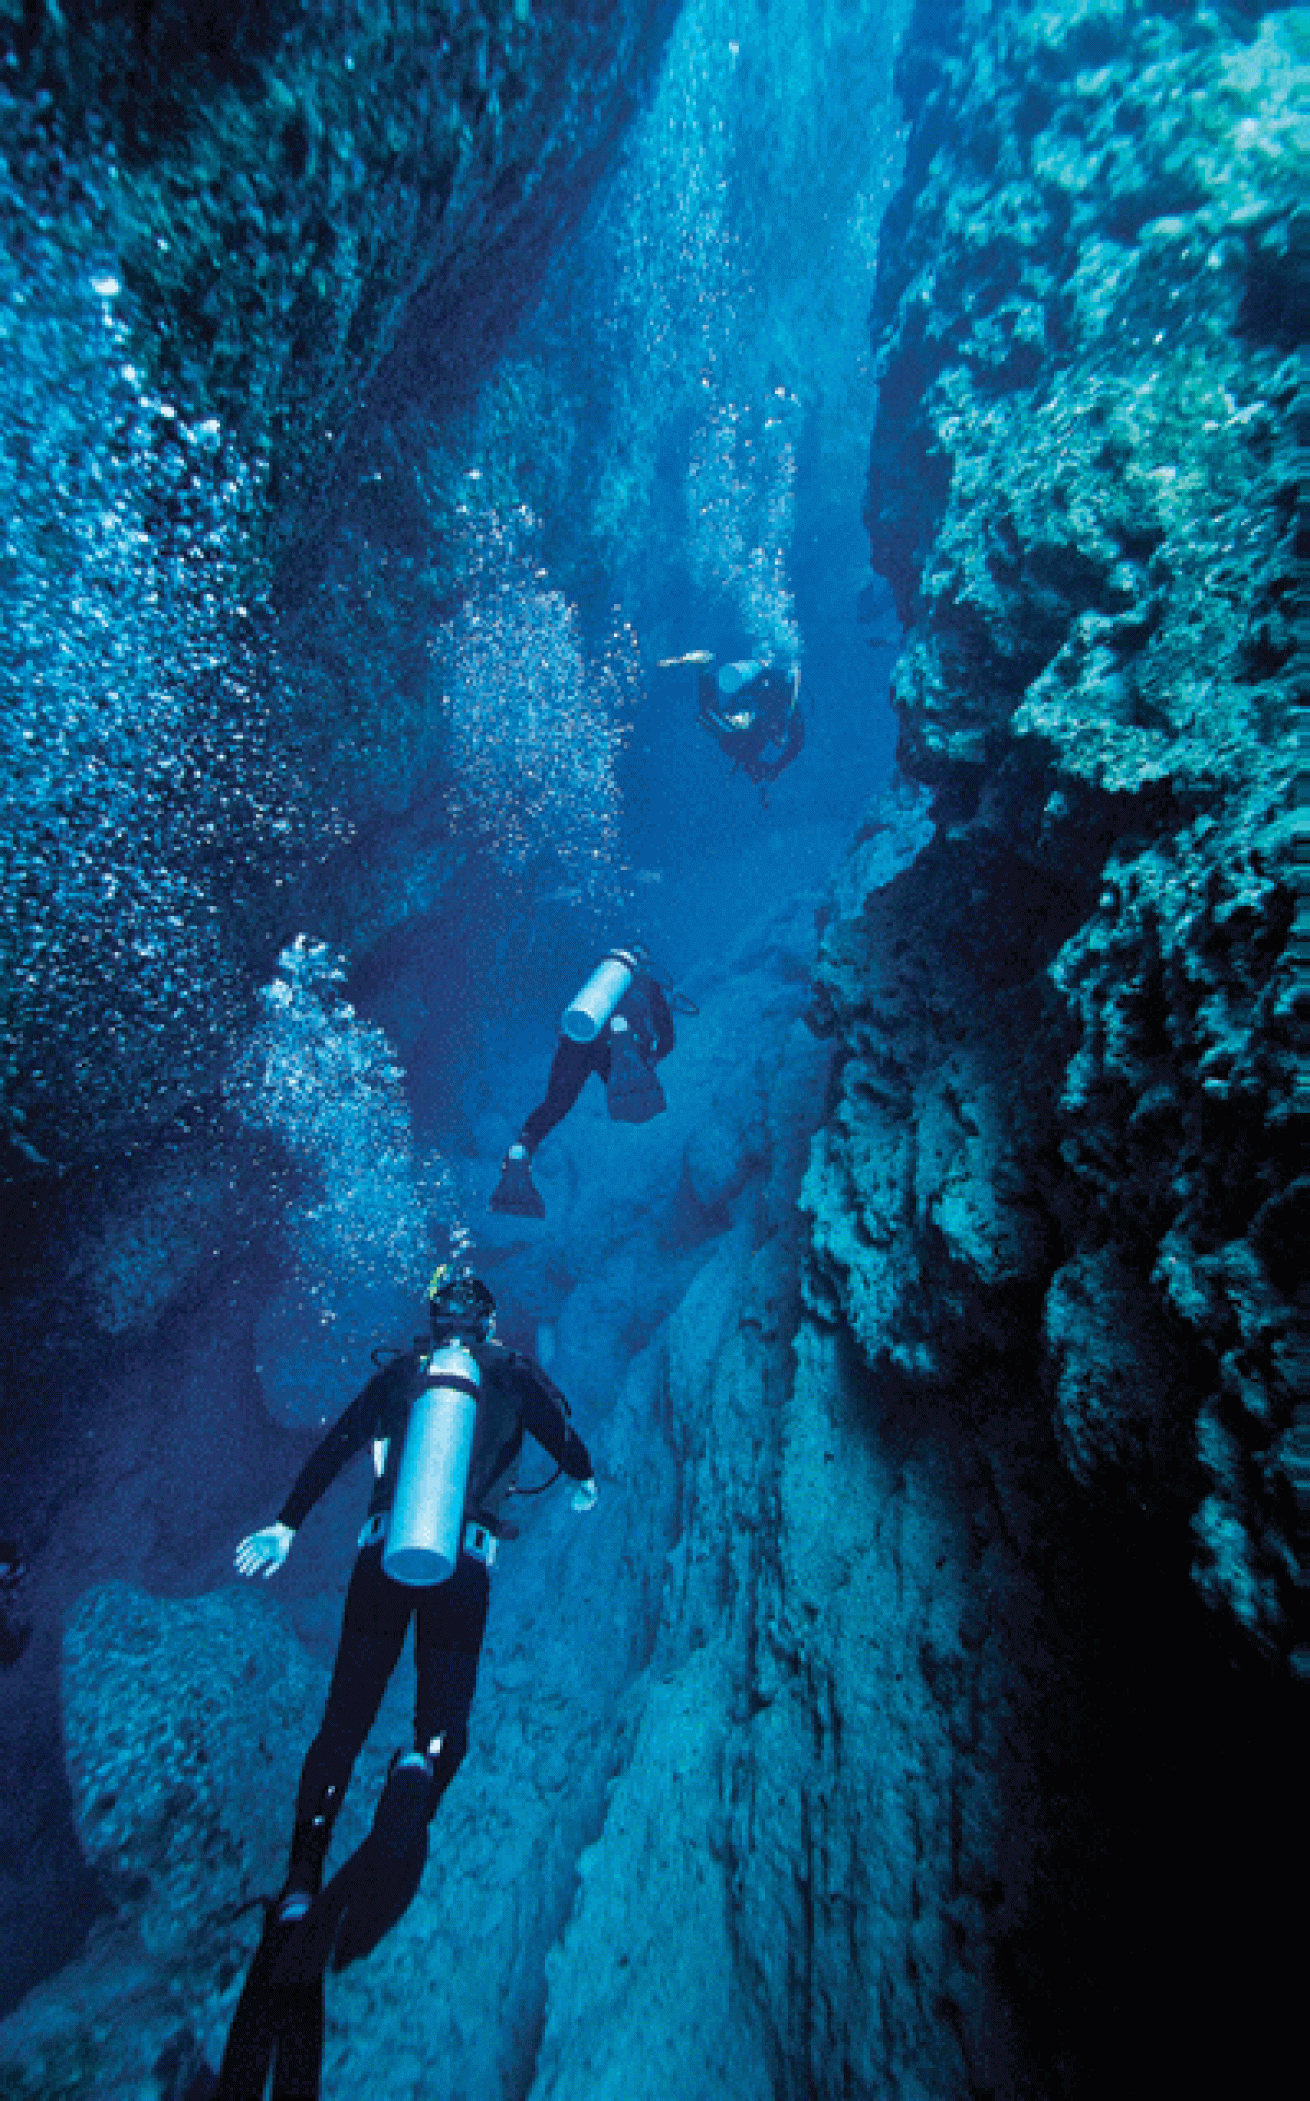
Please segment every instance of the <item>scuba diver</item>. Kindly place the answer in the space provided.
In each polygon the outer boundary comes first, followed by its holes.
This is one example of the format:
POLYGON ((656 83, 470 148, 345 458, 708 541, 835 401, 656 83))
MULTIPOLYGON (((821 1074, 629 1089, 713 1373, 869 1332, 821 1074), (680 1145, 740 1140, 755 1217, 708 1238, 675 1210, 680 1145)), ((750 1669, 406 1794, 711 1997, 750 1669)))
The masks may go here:
POLYGON ((32 1629, 20 1602, 27 1572, 27 1565, 15 1540, 7 1538, 0 1541, 0 1668, 9 1668, 18 1662, 29 1645, 32 1629))
POLYGON ((692 651, 683 656, 661 660, 658 668, 692 667, 697 674, 698 723, 715 738, 727 757, 764 791, 799 755, 805 742, 805 722, 800 706, 800 667, 788 672, 754 658, 718 666, 712 652, 692 651))
POLYGON ((373 1442, 374 1487, 345 1601, 341 1634, 322 1722, 303 1763, 285 1881, 273 1901, 234 2016, 218 2080, 218 2101, 262 2101, 271 2069, 273 2101, 298 2101, 318 2094, 323 2042, 323 1977, 329 1962, 336 1971, 372 1952, 416 1896, 428 1850, 428 1826, 463 1760, 498 1544, 518 1532, 501 1514, 506 1496, 520 1492, 514 1474, 527 1431, 575 1484, 573 1510, 587 1512, 598 1499, 591 1458, 568 1422, 565 1399, 535 1362, 494 1340, 494 1297, 477 1276, 439 1268, 428 1290, 430 1338, 392 1356, 364 1386, 308 1459, 274 1523, 241 1541, 234 1560, 241 1576, 272 1578, 287 1558, 298 1528, 349 1459, 373 1442), (414 1748, 394 1756, 367 1839, 323 1887, 325 1857, 347 1785, 414 1620, 416 1688, 414 1748))
POLYGON ((597 1073, 605 1085, 609 1115, 615 1120, 641 1124, 659 1114, 668 1106, 654 1067, 675 1048, 674 1011, 695 1014, 695 1005, 660 982, 641 943, 610 950, 566 1009, 543 1100, 529 1115, 502 1163, 500 1179, 489 1203, 492 1211, 543 1219, 546 1207, 531 1177, 531 1161, 545 1138, 573 1108, 590 1074, 597 1073))

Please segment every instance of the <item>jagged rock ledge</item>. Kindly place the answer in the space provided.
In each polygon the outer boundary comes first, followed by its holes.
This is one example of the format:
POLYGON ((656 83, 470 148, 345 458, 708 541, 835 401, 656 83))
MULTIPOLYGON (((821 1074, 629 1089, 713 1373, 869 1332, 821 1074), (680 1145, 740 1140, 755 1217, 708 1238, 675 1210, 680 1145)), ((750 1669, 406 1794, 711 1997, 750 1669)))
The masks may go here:
POLYGON ((867 503, 874 563, 892 579, 909 638, 894 682, 904 768, 933 789, 942 835, 911 877, 830 929, 817 982, 847 1051, 841 1098, 811 1174, 815 1305, 848 1317, 867 1360, 940 1384, 1037 1345, 1066 1464, 1105 1511, 1150 1510, 1237 1641, 1302 1672, 1310 1663, 1298 1606, 1310 1455, 1292 1414, 1306 1359, 1294 1292, 1307 1195, 1294 1164, 1305 1115, 1293 1079, 1305 994, 1295 938, 1294 687, 1296 341, 1306 302, 1305 161, 1294 128, 1299 36, 1292 13, 1088 0, 992 8, 920 8, 900 65, 911 130, 904 185, 888 217, 875 315, 882 384, 867 503))

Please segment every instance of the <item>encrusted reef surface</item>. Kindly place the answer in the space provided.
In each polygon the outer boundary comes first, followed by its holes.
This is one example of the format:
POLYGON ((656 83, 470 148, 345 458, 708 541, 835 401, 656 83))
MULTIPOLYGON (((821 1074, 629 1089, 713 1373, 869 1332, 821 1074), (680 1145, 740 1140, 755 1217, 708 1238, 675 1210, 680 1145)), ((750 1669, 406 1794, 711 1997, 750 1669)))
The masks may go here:
POLYGON ((1242 1647, 1302 1672, 1310 1661, 1298 1615, 1307 1451, 1292 1410, 1304 1363, 1293 1276, 1306 1216, 1294 1064, 1305 991, 1297 976, 1293 628, 1298 517, 1295 342, 1306 311, 1305 151, 1294 124, 1305 27, 1293 13, 1078 1, 993 8, 921 8, 900 64, 911 129, 904 183, 885 233, 875 316, 882 386, 867 502, 875 566, 892 578, 908 638, 895 682, 903 766, 933 789, 941 836, 909 877, 830 927, 817 982, 847 1052, 840 1099, 810 1173, 815 1303, 849 1319, 866 1360, 940 1388, 1017 1351, 1038 1354, 1064 1461, 1110 1522, 1137 1511, 1165 1559, 1189 1554, 1200 1590, 1242 1647))

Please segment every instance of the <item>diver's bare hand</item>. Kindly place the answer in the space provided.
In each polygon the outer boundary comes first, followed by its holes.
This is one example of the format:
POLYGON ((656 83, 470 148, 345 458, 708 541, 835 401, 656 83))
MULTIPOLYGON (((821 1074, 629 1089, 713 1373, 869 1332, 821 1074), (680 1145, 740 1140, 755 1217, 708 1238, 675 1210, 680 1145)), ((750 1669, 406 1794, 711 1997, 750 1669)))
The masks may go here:
POLYGON ((285 1563, 295 1536, 292 1528, 278 1522, 246 1537, 239 1545, 234 1556, 234 1565, 238 1573, 247 1578, 262 1574, 267 1579, 272 1577, 285 1563))

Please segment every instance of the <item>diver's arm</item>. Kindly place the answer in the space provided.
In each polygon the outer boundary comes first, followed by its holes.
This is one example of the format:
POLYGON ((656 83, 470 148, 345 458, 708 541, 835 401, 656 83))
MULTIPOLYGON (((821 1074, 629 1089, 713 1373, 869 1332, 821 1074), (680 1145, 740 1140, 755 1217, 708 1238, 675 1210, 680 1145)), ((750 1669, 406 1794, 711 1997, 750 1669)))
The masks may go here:
POLYGON ((344 1467, 370 1440, 384 1414, 389 1388, 410 1359, 406 1356, 383 1368, 360 1391, 306 1462, 279 1513, 279 1523, 295 1531, 344 1467))
POLYGON ((584 1484, 592 1480, 592 1461, 584 1444, 568 1423, 561 1394, 539 1367, 526 1358, 520 1358, 516 1366, 520 1379, 520 1396, 524 1426, 562 1470, 573 1480, 584 1484))
POLYGON ((241 1540, 236 1552, 233 1563, 239 1574, 249 1577, 262 1574, 266 1579, 272 1577, 285 1562, 295 1535, 293 1529, 279 1521, 241 1540))
POLYGON ((654 1062, 659 1063, 675 1048, 676 1036, 672 1011, 663 988, 652 978, 649 983, 651 1016, 655 1032, 654 1062))
POLYGON ((657 669, 690 668, 692 675, 693 692, 697 698, 701 719, 705 719, 706 709, 712 702, 717 690, 713 668, 716 660, 712 652, 704 650, 692 650, 680 656, 658 660, 657 669))
POLYGON ((274 1523, 244 1538, 237 1547, 233 1566, 242 1576, 271 1578, 285 1563, 300 1524, 350 1458, 366 1443, 377 1422, 379 1410, 379 1387, 395 1367, 388 1367, 367 1383, 308 1459, 274 1523))

